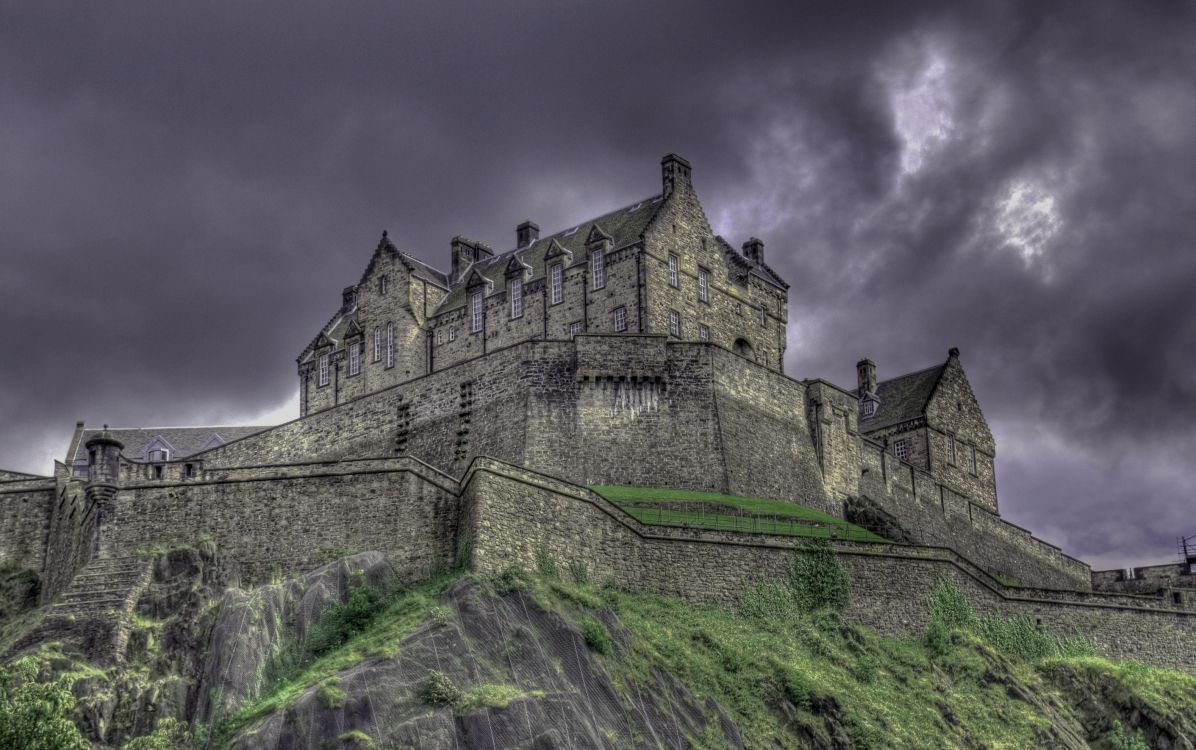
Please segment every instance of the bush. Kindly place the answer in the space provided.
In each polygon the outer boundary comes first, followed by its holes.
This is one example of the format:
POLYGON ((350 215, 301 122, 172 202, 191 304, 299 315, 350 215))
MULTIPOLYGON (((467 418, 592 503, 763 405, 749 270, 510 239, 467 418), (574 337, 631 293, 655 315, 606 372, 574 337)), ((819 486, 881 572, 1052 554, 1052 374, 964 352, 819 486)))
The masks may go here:
POLYGON ((123 745, 122 750, 190 750, 194 745, 194 740, 187 724, 177 719, 168 717, 157 722, 154 732, 149 735, 133 739, 123 745))
POLYGON ((604 655, 609 655, 611 651, 611 639, 607 630, 603 624, 593 618, 587 618, 581 622, 582 633, 588 646, 597 653, 604 655))
POLYGON ((932 618, 924 638, 924 643, 931 656, 937 658, 944 656, 949 651, 951 644, 951 638, 950 631, 941 620, 932 618))
POLYGON ((589 575, 588 564, 582 560, 574 559, 569 561, 568 566, 569 572, 572 579, 577 585, 586 585, 589 581, 589 575))
POLYGON ((825 609, 840 610, 849 603, 851 592, 850 577, 828 540, 816 540, 796 546, 791 568, 791 578, 794 600, 801 611, 813 611, 825 609))
POLYGON ((431 671, 422 691, 422 698, 426 703, 434 705, 454 705, 463 697, 459 688, 444 674, 438 671, 431 671))
POLYGON ((524 570, 516 565, 510 565, 495 577, 494 582, 496 592, 500 594, 504 594, 516 589, 522 588, 526 580, 526 574, 524 570))
POLYGON ((976 624, 976 632, 997 651, 1012 659, 1031 661, 1041 660, 1058 654, 1058 643, 1054 637, 1037 627, 1025 616, 981 618, 976 624))
POLYGON ((338 687, 339 683, 339 679, 335 678, 331 678, 320 684, 317 693, 317 698, 325 708, 331 710, 340 708, 345 705, 347 698, 347 693, 338 687))
POLYGON ((535 558, 537 570, 541 575, 547 578, 554 579, 558 578, 558 573, 555 561, 548 549, 544 546, 541 546, 536 549, 535 558))
POLYGON ((317 656, 332 650, 347 642, 353 636, 365 630, 385 606, 381 596, 372 588, 364 586, 352 589, 348 600, 329 607, 321 616, 317 624, 307 633, 306 648, 313 655, 317 656))
POLYGON ((1111 750, 1149 750, 1149 747, 1140 730, 1131 735, 1127 734, 1123 726, 1119 720, 1115 720, 1113 724, 1113 728, 1108 738, 1111 750))
POLYGON ((942 577, 937 580, 935 588, 929 598, 928 607, 931 623, 939 623, 948 631, 956 629, 969 629, 976 624, 977 618, 962 589, 949 577, 942 577))
POLYGON ((740 593, 738 612, 746 618, 766 622, 786 622, 795 615, 795 603, 793 590, 789 586, 779 582, 761 580, 745 584, 740 593))
POLYGON ((25 750, 90 750, 90 745, 69 717, 76 707, 76 700, 71 692, 72 682, 66 675, 45 683, 38 680, 38 662, 32 657, 26 657, 0 668, 0 748, 21 748, 25 750))

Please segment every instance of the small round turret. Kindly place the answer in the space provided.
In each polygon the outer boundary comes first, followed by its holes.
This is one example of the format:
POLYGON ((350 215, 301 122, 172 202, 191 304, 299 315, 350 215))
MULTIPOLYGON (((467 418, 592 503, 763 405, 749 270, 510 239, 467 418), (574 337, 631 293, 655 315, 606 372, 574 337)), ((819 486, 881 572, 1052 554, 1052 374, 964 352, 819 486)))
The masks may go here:
POLYGON ((85 444, 88 453, 89 473, 89 482, 94 484, 117 485, 119 477, 119 465, 120 455, 124 445, 108 428, 105 424, 104 429, 98 434, 89 439, 85 444))

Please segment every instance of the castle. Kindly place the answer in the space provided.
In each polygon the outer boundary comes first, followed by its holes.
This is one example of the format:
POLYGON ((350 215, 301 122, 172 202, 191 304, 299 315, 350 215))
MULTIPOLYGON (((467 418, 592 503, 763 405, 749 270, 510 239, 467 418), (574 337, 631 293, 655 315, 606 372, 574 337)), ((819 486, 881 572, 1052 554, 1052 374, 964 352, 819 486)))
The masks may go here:
POLYGON ((1188 565, 1154 590, 1129 586, 1091 568, 1000 517, 994 469, 995 443, 954 348, 934 367, 882 380, 872 361, 860 360, 854 390, 819 379, 795 380, 784 373, 789 285, 765 262, 764 243, 751 237, 738 250, 713 232, 695 192, 691 164, 671 153, 662 160, 661 193, 543 238, 530 220, 517 226, 514 248, 502 253, 462 236, 453 239, 447 273, 400 251, 384 232, 358 283, 344 289, 337 310, 298 357, 301 418, 273 428, 88 429, 81 423, 51 478, 0 472, 0 559, 37 571, 47 616, 18 649, 50 636, 65 639, 99 658, 119 659, 134 604, 149 575, 148 549, 209 539, 243 581, 308 570, 336 553, 373 549, 385 552, 410 582, 455 562, 485 573, 533 563, 538 554, 584 563, 598 579, 709 602, 734 602, 746 579, 785 573, 792 535, 646 523, 587 488, 599 484, 709 491, 799 504, 842 518, 880 523, 892 541, 832 541, 854 580, 848 615, 887 633, 907 633, 926 626, 925 597, 942 575, 956 579, 979 611, 1023 615, 1058 633, 1086 633, 1103 652, 1196 671, 1196 604, 1188 565))

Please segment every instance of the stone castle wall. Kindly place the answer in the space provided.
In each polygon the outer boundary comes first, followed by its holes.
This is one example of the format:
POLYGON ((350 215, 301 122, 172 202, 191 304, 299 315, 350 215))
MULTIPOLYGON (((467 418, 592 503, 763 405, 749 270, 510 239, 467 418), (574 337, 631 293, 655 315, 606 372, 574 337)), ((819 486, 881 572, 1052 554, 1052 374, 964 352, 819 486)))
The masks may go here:
POLYGON ((55 498, 54 480, 20 478, 0 483, 0 562, 8 562, 40 571, 45 561, 45 553, 50 524, 50 514, 55 498))
MULTIPOLYGON (((642 588, 703 603, 734 605, 745 582, 758 577, 784 579, 788 574, 794 540, 790 537, 739 534, 644 526, 588 490, 524 470, 479 459, 465 479, 461 502, 475 570, 494 574, 513 564, 534 570, 538 554, 549 553, 562 571, 572 560, 586 564, 591 580, 599 582, 609 579, 622 586, 642 588)), ((1130 658, 1196 673, 1196 611, 1170 608, 1164 599, 1007 587, 958 554, 943 548, 837 543, 837 551, 851 574, 853 593, 845 615, 883 633, 900 636, 921 633, 928 624, 926 600, 939 578, 945 576, 957 582, 981 615, 1023 615, 1058 635, 1084 634, 1092 639, 1101 653, 1117 658, 1130 658)))

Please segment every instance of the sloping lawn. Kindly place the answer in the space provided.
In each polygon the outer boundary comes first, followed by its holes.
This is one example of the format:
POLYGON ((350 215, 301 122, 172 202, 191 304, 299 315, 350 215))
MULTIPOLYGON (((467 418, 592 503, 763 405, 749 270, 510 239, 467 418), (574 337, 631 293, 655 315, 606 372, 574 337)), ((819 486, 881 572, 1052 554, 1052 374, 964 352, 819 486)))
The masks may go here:
POLYGON ((697 491, 605 485, 594 485, 589 488, 642 522, 651 525, 679 526, 820 538, 828 538, 833 535, 841 539, 887 543, 886 539, 844 520, 811 508, 781 501, 697 491), (728 512, 720 513, 715 509, 724 506, 728 512))

